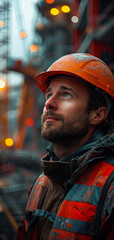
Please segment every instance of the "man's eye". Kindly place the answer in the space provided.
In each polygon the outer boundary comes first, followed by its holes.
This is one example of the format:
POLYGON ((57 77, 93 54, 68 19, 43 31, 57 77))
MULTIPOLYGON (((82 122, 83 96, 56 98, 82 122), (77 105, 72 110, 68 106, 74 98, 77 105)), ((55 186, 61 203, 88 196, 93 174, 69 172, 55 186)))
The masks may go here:
POLYGON ((64 96, 67 98, 73 97, 72 96, 70 93, 66 92, 65 91, 64 96))
POLYGON ((53 95, 51 94, 47 94, 46 96, 46 100, 47 100, 53 95))

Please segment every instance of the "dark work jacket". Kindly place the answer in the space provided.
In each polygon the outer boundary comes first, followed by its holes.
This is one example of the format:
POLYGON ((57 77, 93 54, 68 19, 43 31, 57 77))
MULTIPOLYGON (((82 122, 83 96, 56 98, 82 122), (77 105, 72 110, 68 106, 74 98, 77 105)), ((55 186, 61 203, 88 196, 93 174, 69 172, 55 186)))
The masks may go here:
MULTIPOLYGON (((55 214, 57 213, 63 201, 68 194, 70 190, 80 179, 89 168, 95 167, 96 163, 102 160, 108 161, 109 157, 112 162, 113 154, 113 135, 111 131, 106 135, 104 137, 101 132, 97 131, 89 141, 88 143, 76 151, 60 161, 57 160, 53 153, 52 149, 49 149, 49 154, 44 157, 41 161, 42 167, 45 175, 50 179, 49 184, 46 195, 41 204, 41 209, 49 212, 55 214), (50 159, 54 159, 51 162, 50 159)), ((112 202, 113 194, 113 184, 112 182, 105 196, 105 200, 104 198, 103 201, 102 211, 100 211, 100 216, 97 216, 101 219, 98 228, 98 239, 106 239, 110 240, 113 239, 113 200, 112 202)), ((53 222, 43 216, 42 216, 37 219, 38 234, 36 239, 43 240, 49 239, 50 232, 53 226, 53 222)), ((18 238, 21 229, 25 228, 20 226, 20 230, 17 233, 15 239, 25 239, 23 238, 18 238)), ((72 237, 71 239, 76 239, 72 237)), ((78 237, 77 239, 82 239, 78 237)), ((34 237, 30 239, 35 239, 34 237)))

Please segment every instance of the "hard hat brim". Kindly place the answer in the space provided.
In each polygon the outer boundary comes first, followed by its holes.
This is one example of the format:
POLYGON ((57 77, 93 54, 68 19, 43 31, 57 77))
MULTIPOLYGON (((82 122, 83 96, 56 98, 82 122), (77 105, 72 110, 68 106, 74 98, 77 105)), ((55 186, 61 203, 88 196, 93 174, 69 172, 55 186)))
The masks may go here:
POLYGON ((43 72, 39 74, 34 77, 34 80, 37 85, 41 90, 45 95, 45 93, 49 84, 49 79, 51 76, 60 75, 68 75, 80 78, 80 79, 84 79, 77 74, 72 73, 67 71, 63 71, 55 70, 53 71, 51 71, 43 72))

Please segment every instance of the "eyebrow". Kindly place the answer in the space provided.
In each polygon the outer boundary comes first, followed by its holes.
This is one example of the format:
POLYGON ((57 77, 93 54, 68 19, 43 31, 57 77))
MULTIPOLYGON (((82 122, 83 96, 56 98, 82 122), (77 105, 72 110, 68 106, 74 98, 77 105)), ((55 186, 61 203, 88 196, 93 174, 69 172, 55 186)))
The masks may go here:
MULTIPOLYGON (((76 93, 72 88, 64 86, 60 86, 59 90, 60 89, 61 90, 65 90, 70 91, 74 94, 76 94, 76 93)), ((53 88, 49 87, 46 92, 46 94, 52 90, 52 89, 53 88)))

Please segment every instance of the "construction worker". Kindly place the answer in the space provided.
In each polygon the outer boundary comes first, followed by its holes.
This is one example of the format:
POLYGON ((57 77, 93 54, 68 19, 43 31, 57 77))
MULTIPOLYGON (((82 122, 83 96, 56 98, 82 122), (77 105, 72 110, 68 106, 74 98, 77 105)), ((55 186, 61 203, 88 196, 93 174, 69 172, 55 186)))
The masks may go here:
POLYGON ((51 65, 47 71, 39 74, 35 77, 35 82, 45 95, 46 99, 42 116, 42 129, 41 131, 42 137, 51 142, 50 146, 47 149, 48 153, 41 159, 41 165, 43 173, 36 181, 30 192, 27 204, 24 222, 25 226, 25 231, 23 225, 19 227, 15 239, 54 240, 60 239, 81 240, 89 240, 93 239, 108 240, 113 240, 114 236, 113 207, 114 203, 113 199, 114 173, 113 145, 114 141, 113 126, 113 113, 114 81, 111 71, 105 63, 99 59, 89 54, 75 53, 64 56, 51 65))

